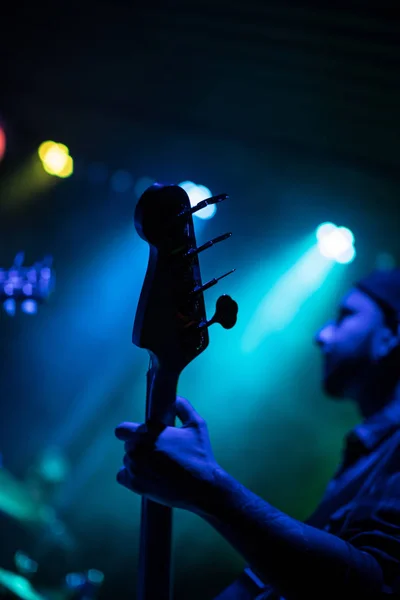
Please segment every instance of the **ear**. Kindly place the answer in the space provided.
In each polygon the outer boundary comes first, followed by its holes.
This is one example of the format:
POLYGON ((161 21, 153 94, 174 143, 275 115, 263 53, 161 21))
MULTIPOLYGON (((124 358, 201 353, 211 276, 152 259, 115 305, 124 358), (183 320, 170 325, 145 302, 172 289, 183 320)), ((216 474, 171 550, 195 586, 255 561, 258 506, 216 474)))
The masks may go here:
POLYGON ((378 358, 382 358, 390 354, 396 347, 400 346, 400 323, 398 323, 396 332, 393 332, 390 328, 386 326, 382 328, 381 333, 377 341, 377 345, 376 350, 378 358))

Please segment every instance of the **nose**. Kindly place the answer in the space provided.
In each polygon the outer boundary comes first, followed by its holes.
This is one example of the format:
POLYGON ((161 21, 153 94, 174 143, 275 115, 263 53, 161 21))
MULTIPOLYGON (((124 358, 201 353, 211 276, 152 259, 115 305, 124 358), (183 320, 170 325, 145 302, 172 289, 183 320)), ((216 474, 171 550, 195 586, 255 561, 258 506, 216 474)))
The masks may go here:
POLYGON ((326 349, 331 342, 333 338, 334 326, 332 322, 326 324, 318 330, 314 336, 314 343, 321 349, 326 349))

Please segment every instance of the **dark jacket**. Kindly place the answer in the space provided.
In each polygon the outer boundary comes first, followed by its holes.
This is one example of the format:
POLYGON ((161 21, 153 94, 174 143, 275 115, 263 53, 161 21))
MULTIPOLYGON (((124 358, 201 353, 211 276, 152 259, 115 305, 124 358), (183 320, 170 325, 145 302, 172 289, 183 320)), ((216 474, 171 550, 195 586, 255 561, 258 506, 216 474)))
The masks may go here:
MULTIPOLYGON (((317 509, 305 522, 309 525, 321 529, 341 538, 356 548, 373 556, 382 569, 384 584, 380 598, 400 597, 400 402, 397 401, 353 429, 346 437, 341 463, 330 483, 317 509)), ((271 587, 260 581, 250 568, 247 568, 238 579, 218 596, 216 600, 274 600, 279 598, 271 587)), ((321 598, 326 598, 330 583, 325 581, 321 583, 321 598)), ((347 590, 343 590, 343 597, 346 597, 347 590)))

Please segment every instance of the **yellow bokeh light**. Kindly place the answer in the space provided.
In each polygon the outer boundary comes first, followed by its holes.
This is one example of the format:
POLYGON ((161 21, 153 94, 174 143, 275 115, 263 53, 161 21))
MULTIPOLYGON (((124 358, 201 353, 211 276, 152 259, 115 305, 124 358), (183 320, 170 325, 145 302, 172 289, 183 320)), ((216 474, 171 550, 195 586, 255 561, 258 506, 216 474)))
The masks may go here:
POLYGON ((48 173, 63 178, 70 176, 73 172, 73 160, 69 153, 68 147, 63 144, 52 141, 46 141, 41 144, 38 151, 44 170, 48 173))
POLYGON ((64 166, 62 170, 57 173, 58 177, 64 178, 69 177, 73 172, 73 161, 72 157, 68 155, 64 166))
POLYGON ((65 152, 58 148, 58 146, 54 146, 47 151, 43 160, 44 165, 50 173, 57 174, 64 169, 68 156, 65 152))
POLYGON ((44 141, 40 146, 38 152, 40 159, 43 161, 47 152, 51 148, 55 145, 56 145, 55 142, 51 141, 44 141))

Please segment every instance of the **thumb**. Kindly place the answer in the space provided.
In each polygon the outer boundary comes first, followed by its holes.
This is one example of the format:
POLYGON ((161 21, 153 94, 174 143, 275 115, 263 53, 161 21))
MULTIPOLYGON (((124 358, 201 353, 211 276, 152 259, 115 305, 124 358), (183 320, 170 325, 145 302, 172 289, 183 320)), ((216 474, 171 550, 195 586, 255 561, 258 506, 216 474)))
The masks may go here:
POLYGON ((194 424, 199 425, 204 422, 203 418, 198 414, 188 400, 180 396, 176 396, 176 414, 178 418, 179 418, 183 425, 187 425, 194 424))

